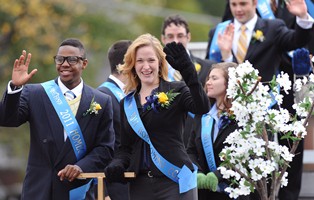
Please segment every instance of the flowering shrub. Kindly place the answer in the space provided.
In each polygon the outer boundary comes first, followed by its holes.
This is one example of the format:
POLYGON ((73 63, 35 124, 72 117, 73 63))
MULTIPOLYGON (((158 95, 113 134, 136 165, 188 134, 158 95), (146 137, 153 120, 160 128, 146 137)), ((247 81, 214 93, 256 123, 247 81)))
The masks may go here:
POLYGON ((155 93, 151 95, 146 97, 146 102, 143 107, 143 110, 149 110, 153 109, 157 114, 159 112, 160 108, 164 108, 168 109, 171 103, 179 93, 174 93, 173 90, 169 90, 171 91, 165 92, 155 93))
MULTIPOLYGON (((228 145, 224 148, 220 154, 220 158, 223 162, 219 168, 223 178, 231 180, 231 184, 225 190, 231 198, 236 198, 240 195, 247 195, 256 190, 260 196, 262 200, 275 200, 275 196, 279 188, 287 185, 287 168, 294 157, 294 153, 299 142, 306 135, 306 131, 305 127, 309 117, 313 110, 313 103, 310 98, 306 98, 298 104, 294 104, 293 107, 296 111, 298 116, 291 116, 287 110, 280 107, 283 96, 278 92, 279 87, 287 93, 291 88, 291 83, 287 74, 281 73, 267 84, 261 84, 258 70, 254 68, 247 60, 245 63, 241 64, 236 68, 229 68, 229 82, 227 92, 228 97, 233 99, 232 106, 230 110, 234 112, 235 118, 240 128, 230 134, 225 141, 228 145), (282 146, 272 140, 275 134, 282 134, 281 139, 292 139, 293 145, 290 151, 286 146, 282 146), (276 100, 280 108, 276 109, 270 108, 271 102, 276 100), (272 90, 272 95, 268 92, 272 90), (269 189, 266 185, 270 185, 269 189)), ((297 81, 296 89, 301 87, 300 84, 304 85, 306 81, 297 81)), ((314 77, 310 77, 310 81, 314 82, 314 77)))

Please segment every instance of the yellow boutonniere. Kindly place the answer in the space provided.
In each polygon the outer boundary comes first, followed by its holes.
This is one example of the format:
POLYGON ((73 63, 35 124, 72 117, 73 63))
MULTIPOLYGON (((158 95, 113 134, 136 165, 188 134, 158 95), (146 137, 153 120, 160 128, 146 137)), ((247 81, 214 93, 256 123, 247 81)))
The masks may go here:
POLYGON ((197 73, 199 73, 201 69, 201 65, 198 63, 194 63, 195 67, 197 73))
POLYGON ((265 38, 263 32, 260 30, 255 30, 257 31, 253 32, 252 39, 253 37, 253 42, 257 41, 262 42, 266 39, 265 38))
POLYGON ((103 109, 102 108, 99 103, 98 104, 95 100, 94 102, 94 96, 93 98, 90 105, 89 109, 82 115, 85 116, 88 114, 93 114, 97 115, 99 110, 103 109))
POLYGON ((160 108, 164 108, 168 109, 168 108, 173 100, 174 100, 176 96, 180 94, 181 93, 175 92, 172 91, 174 90, 171 90, 167 92, 161 92, 153 94, 145 98, 147 102, 146 102, 143 107, 143 110, 149 110, 153 109, 157 114, 160 108))

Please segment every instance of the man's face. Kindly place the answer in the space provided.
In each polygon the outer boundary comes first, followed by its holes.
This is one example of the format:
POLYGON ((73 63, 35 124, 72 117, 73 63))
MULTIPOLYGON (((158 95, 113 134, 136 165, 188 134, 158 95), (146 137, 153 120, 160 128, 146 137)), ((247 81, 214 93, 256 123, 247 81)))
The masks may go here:
POLYGON ((179 42, 182 43, 185 48, 187 48, 187 43, 190 41, 191 37, 190 33, 187 33, 185 27, 181 25, 176 26, 174 23, 171 23, 170 25, 165 28, 164 35, 161 36, 162 43, 165 45, 174 41, 177 43, 179 42))
POLYGON ((234 18, 238 20, 240 23, 244 24, 253 18, 256 12, 256 10, 257 0, 230 0, 229 2, 231 11, 234 18))
MULTIPOLYGON (((82 71, 86 68, 87 64, 88 63, 86 59, 76 59, 77 62, 76 62, 72 64, 67 61, 69 60, 63 60, 65 61, 61 64, 56 64, 56 68, 62 82, 68 89, 72 89, 78 85, 81 81, 81 77, 82 71)), ((68 46, 63 46, 59 47, 57 54, 58 57, 74 57, 78 58, 79 57, 83 57, 83 55, 79 48, 67 45, 68 46)))

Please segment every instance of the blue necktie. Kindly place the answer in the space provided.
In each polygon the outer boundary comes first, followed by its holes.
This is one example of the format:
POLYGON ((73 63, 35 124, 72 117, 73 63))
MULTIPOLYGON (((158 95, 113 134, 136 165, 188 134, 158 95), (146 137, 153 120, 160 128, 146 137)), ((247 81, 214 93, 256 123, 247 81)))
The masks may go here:
POLYGON ((75 99, 76 97, 76 95, 70 90, 64 93, 66 99, 70 101, 71 100, 75 99))

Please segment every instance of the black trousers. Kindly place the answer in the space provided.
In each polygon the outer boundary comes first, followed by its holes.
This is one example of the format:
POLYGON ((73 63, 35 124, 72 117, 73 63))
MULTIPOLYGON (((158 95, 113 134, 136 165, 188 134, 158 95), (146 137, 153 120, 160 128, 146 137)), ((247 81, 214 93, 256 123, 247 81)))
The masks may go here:
POLYGON ((196 200, 198 199, 197 194, 197 189, 195 188, 185 193, 180 194, 179 192, 179 188, 178 184, 174 182, 165 176, 159 177, 150 177, 146 174, 139 174, 137 177, 130 182, 130 200, 196 200))

